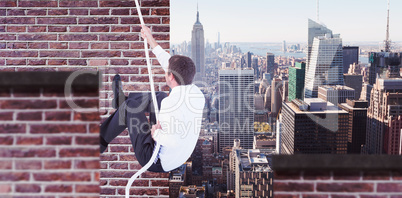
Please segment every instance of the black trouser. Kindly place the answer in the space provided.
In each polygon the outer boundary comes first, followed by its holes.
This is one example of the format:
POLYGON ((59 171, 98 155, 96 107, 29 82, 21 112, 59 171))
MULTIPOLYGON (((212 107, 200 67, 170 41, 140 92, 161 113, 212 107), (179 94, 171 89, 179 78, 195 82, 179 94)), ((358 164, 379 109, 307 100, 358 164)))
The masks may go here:
MULTIPOLYGON (((153 107, 151 93, 130 93, 128 97, 110 117, 103 122, 100 128, 101 144, 100 143, 101 153, 106 149, 108 143, 109 143, 123 131, 128 127, 129 134, 136 157, 141 166, 144 166, 150 159, 154 150, 155 142, 151 135, 151 126, 156 123, 153 107), (150 123, 145 115, 145 111, 150 113, 150 123)), ((164 172, 159 159, 158 159, 157 163, 153 163, 151 167, 147 170, 154 172, 164 172)), ((160 108, 162 99, 168 95, 163 92, 157 92, 156 95, 158 103, 158 107, 160 108)))

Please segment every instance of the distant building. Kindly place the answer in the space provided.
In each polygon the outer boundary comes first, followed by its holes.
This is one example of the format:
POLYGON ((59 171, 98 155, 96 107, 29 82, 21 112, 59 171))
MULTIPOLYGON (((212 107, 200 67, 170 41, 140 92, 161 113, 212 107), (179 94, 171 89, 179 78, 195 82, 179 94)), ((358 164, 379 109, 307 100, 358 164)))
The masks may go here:
POLYGON ((371 99, 367 114, 367 122, 366 153, 371 154, 392 154, 401 155, 401 135, 400 130, 402 127, 402 80, 401 78, 386 79, 378 78, 371 92, 371 99))
POLYGON ((350 66, 350 64, 358 64, 359 62, 359 47, 357 46, 343 46, 343 72, 344 74, 348 73, 348 70, 350 66))
POLYGON ((194 185, 189 185, 191 186, 181 186, 180 190, 180 194, 179 194, 178 198, 204 198, 205 196, 205 188, 203 187, 198 187, 194 185))
POLYGON ((344 80, 345 86, 349 87, 353 89, 355 93, 354 100, 358 100, 360 99, 363 83, 363 76, 361 75, 348 74, 344 74, 344 80))
POLYGON ((363 100, 368 101, 369 105, 370 103, 370 97, 371 91, 373 87, 373 86, 367 83, 363 83, 362 88, 361 94, 360 96, 360 100, 363 100))
POLYGON ((266 80, 268 80, 271 81, 274 75, 274 72, 276 68, 275 65, 275 55, 272 53, 268 53, 266 54, 267 58, 266 72, 270 74, 270 78, 266 80))
POLYGON ((276 144, 276 140, 275 137, 269 135, 263 134, 259 134, 261 135, 255 135, 254 138, 253 149, 275 149, 276 144))
POLYGON ((321 24, 318 23, 310 19, 308 19, 308 47, 307 60, 307 64, 306 71, 310 70, 309 69, 311 54, 312 51, 314 38, 320 36, 325 36, 325 34, 332 34, 332 30, 328 29, 325 25, 321 24))
POLYGON ((218 136, 219 142, 219 152, 222 152, 223 148, 228 147, 232 148, 234 139, 240 139, 242 143, 242 148, 252 148, 254 131, 254 85, 253 70, 242 70, 239 69, 235 70, 219 70, 219 124, 220 128, 218 136))
POLYGON ((304 62, 296 62, 294 67, 289 67, 289 83, 288 88, 289 86, 288 93, 288 100, 291 101, 296 98, 301 99, 303 100, 304 98, 305 73, 306 63, 304 62))
POLYGON ((368 102, 366 101, 351 100, 347 99, 345 103, 339 104, 339 107, 348 112, 349 116, 348 123, 348 143, 347 154, 362 154, 362 148, 366 141, 366 132, 367 114, 368 102))
POLYGON ((251 52, 247 52, 246 54, 245 52, 245 66, 242 68, 252 68, 252 55, 251 57, 252 53, 251 52))
POLYGON ((260 74, 258 62, 258 58, 257 57, 253 57, 252 60, 252 67, 254 70, 254 76, 255 80, 258 80, 260 78, 260 74))
POLYGON ((199 20, 199 16, 198 7, 197 9, 197 18, 195 23, 193 26, 191 44, 192 51, 191 52, 191 57, 196 67, 196 74, 194 78, 194 81, 202 81, 202 78, 205 77, 205 52, 204 33, 203 26, 200 22, 199 20))
POLYGON ((320 98, 324 100, 330 102, 336 106, 341 103, 346 103, 346 99, 351 99, 352 101, 355 97, 355 90, 347 86, 335 85, 333 86, 326 85, 322 86, 319 86, 318 91, 318 98, 320 98))
POLYGON ((274 78, 272 81, 271 86, 271 114, 274 118, 278 114, 280 109, 281 109, 283 98, 282 100, 283 90, 283 82, 282 80, 278 78, 274 78))
POLYGON ((264 149, 249 150, 245 149, 238 149, 236 152, 235 164, 236 170, 235 182, 236 180, 235 194, 236 198, 246 197, 263 198, 273 198, 273 172, 270 166, 270 155, 275 154, 273 149, 262 150, 264 149))
POLYGON ((296 99, 291 102, 283 103, 282 112, 282 125, 281 148, 281 154, 347 154, 347 141, 348 129, 347 125, 348 119, 348 113, 330 103, 318 98, 313 99, 306 99, 303 101, 296 99))
POLYGON ((384 77, 393 78, 399 78, 400 76, 400 72, 399 67, 401 67, 402 65, 402 53, 382 52, 370 52, 369 55, 369 72, 368 76, 370 85, 374 85, 374 83, 376 83, 377 76, 384 78, 384 77), (389 72, 385 73, 384 72, 385 70, 389 72))
POLYGON ((186 176, 186 164, 183 164, 183 165, 176 169, 170 172, 169 181, 169 197, 178 197, 179 195, 180 187, 184 185, 187 185, 186 176))
POLYGON ((237 149, 241 149, 241 142, 239 139, 235 139, 232 147, 229 154, 229 168, 227 176, 227 189, 230 190, 235 190, 235 182, 236 164, 236 151, 237 149))

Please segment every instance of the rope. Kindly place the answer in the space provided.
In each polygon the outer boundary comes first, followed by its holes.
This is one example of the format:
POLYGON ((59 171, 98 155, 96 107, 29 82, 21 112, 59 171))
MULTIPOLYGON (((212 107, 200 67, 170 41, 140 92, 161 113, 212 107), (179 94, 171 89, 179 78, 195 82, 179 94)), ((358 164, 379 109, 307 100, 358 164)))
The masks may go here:
MULTIPOLYGON (((152 77, 151 62, 150 62, 148 46, 147 40, 148 39, 144 38, 144 46, 146 58, 147 67, 151 89, 151 94, 153 102, 155 112, 156 120, 159 120, 159 110, 157 102, 156 97, 153 78, 152 77)), ((129 194, 130 194, 129 190, 136 178, 148 169, 156 159, 158 152, 159 154, 160 144, 157 142, 150 160, 149 159, 148 163, 144 166, 131 177, 128 182, 125 189, 125 198, 129 198, 129 194)), ((138 1, 139 0, 135 0, 135 2, 138 14, 141 23, 144 27, 144 22, 140 8, 138 1)))

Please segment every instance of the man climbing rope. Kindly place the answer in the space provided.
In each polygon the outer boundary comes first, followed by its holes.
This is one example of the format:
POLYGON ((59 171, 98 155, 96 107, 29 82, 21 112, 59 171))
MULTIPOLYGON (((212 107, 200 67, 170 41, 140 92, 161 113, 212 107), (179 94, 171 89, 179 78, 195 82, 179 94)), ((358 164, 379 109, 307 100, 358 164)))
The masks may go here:
POLYGON ((100 141, 101 153, 105 151, 109 143, 123 131, 127 128, 129 133, 130 137, 136 157, 142 167, 151 159, 156 142, 160 143, 161 147, 159 152, 159 156, 148 170, 155 172, 168 172, 180 166, 189 158, 193 151, 197 141, 201 127, 202 114, 205 102, 205 98, 199 88, 192 83, 195 73, 195 66, 192 60, 188 57, 177 55, 171 56, 159 46, 153 37, 149 28, 145 26, 142 26, 141 34, 142 38, 146 38, 148 42, 162 67, 165 72, 165 79, 167 84, 171 89, 169 96, 163 92, 158 92, 156 96, 159 108, 159 120, 156 124, 155 111, 152 104, 151 94, 142 92, 134 93, 130 93, 128 97, 124 95, 119 75, 116 75, 113 80, 112 86, 114 97, 112 105, 116 110, 113 114, 102 123, 100 130, 100 141), (150 121, 149 123, 145 115, 146 111, 150 113, 150 121))

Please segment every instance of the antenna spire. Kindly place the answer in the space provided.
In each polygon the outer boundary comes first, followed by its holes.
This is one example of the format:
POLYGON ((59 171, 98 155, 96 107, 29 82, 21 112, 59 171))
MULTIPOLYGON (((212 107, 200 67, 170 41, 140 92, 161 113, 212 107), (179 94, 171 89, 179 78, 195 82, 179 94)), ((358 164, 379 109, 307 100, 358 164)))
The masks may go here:
POLYGON ((199 23, 199 16, 198 5, 198 1, 197 4, 197 21, 195 22, 199 23))
POLYGON ((390 1, 388 0, 387 11, 387 20, 386 35, 386 40, 384 41, 385 45, 385 52, 390 52, 391 44, 390 40, 389 39, 389 15, 390 1))

